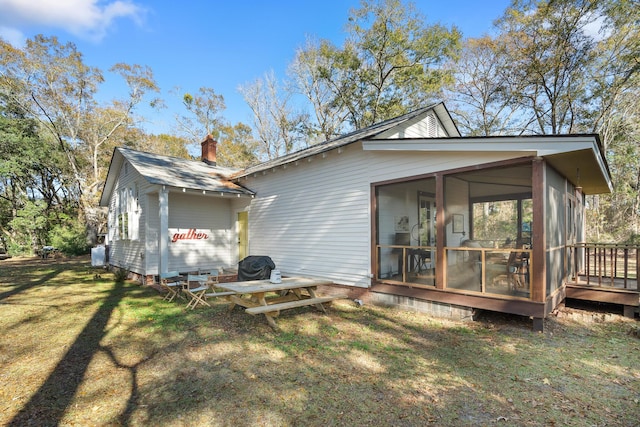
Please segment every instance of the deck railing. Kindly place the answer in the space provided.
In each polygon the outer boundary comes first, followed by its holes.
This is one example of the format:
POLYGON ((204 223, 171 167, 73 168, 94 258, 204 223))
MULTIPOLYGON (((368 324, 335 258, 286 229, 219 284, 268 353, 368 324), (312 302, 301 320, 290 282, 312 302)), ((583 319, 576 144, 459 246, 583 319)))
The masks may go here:
POLYGON ((573 254, 575 270, 573 279, 576 283, 591 286, 609 287, 623 289, 638 290, 638 279, 640 271, 640 248, 636 245, 592 243, 580 243, 568 247, 573 254))
POLYGON ((530 267, 533 261, 531 249, 520 248, 466 247, 445 247, 445 289, 452 290, 475 291, 485 294, 498 295, 530 299, 532 280, 530 267), (472 271, 471 275, 464 273, 472 271))
POLYGON ((379 267, 376 279, 384 279, 413 284, 418 283, 435 285, 435 277, 434 273, 436 256, 435 247, 429 246, 380 245, 376 245, 376 262, 379 267))
MULTIPOLYGON (((446 247, 443 254, 445 269, 445 289, 478 292, 485 294, 499 294, 530 298, 532 281, 530 268, 533 262, 531 249, 509 249, 454 247, 446 247), (519 264, 517 269, 509 268, 509 254, 525 255, 526 265, 519 264)), ((568 284, 640 292, 638 281, 640 274, 640 246, 619 244, 581 243, 566 246, 565 277, 569 279, 568 284)), ((398 245, 377 245, 377 263, 379 267, 376 279, 417 286, 424 285, 435 287, 436 247, 413 247, 398 245)))
MULTIPOLYGON (((532 260, 532 251, 528 249, 453 247, 446 247, 443 253, 445 270, 445 289, 456 292, 477 292, 477 293, 530 299, 532 282, 530 267, 532 260)), ((378 269, 376 279, 418 287, 422 286, 435 287, 436 248, 428 246, 377 245, 376 258, 378 269)))

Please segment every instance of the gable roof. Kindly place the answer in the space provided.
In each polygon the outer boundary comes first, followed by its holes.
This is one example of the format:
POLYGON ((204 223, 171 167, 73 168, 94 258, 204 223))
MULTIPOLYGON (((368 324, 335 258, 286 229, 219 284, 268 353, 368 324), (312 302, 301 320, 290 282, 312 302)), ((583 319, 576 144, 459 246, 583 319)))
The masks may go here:
POLYGON ((200 161, 186 159, 139 151, 122 147, 114 149, 110 166, 100 202, 100 206, 107 206, 121 168, 126 160, 148 183, 176 188, 204 191, 227 194, 253 196, 255 193, 242 186, 230 181, 229 178, 236 170, 216 166, 212 166, 200 161))
POLYGON ((421 118, 427 115, 427 113, 433 110, 450 137, 461 136, 458 130, 443 102, 437 103, 373 125, 309 147, 247 168, 233 176, 236 178, 246 176, 306 158, 362 140, 373 138, 393 128, 421 118))
POLYGON ((586 194, 610 192, 612 187, 609 169, 597 135, 578 135, 462 137, 444 104, 440 102, 350 133, 239 171, 232 169, 208 165, 204 162, 144 152, 121 147, 114 150, 104 189, 100 201, 100 206, 108 206, 109 199, 123 165, 126 160, 150 183, 174 188, 252 196, 254 192, 238 184, 236 179, 310 157, 357 142, 362 140, 364 150, 397 151, 467 152, 490 151, 517 151, 526 156, 542 156, 555 168, 569 178, 577 186, 583 187, 586 194), (421 121, 430 111, 434 113, 447 133, 447 137, 419 138, 406 138, 396 135, 386 140, 394 131, 421 121), (556 146, 549 148, 550 142, 556 146))

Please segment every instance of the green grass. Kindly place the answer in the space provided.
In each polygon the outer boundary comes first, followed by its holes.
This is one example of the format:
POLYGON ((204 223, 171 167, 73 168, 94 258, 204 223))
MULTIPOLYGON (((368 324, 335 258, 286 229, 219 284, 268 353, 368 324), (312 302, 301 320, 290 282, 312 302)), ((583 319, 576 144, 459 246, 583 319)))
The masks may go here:
POLYGON ((358 307, 348 301, 335 302, 326 315, 307 307, 283 312, 277 319, 280 331, 271 330, 262 316, 250 316, 237 308, 230 313, 224 301, 213 302, 212 307, 186 311, 184 302, 164 302, 154 289, 130 282, 118 283, 112 274, 92 269, 84 259, 57 264, 38 260, 0 262, 0 383, 0 425, 100 425, 325 426, 360 425, 383 426, 482 426, 489 425, 546 426, 637 426, 640 412, 640 344, 637 321, 614 316, 607 322, 576 321, 565 312, 546 321, 544 333, 532 333, 529 320, 512 316, 488 314, 478 321, 465 323, 435 318, 424 314, 370 306, 358 307))

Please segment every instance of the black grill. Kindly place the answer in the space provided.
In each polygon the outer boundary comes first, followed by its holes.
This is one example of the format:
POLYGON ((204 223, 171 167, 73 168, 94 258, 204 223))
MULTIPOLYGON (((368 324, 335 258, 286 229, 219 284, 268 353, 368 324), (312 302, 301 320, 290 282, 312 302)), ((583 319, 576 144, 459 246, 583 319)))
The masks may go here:
POLYGON ((239 262, 238 267, 238 281, 263 280, 269 279, 272 270, 275 269, 275 265, 271 258, 267 256, 248 256, 239 262))

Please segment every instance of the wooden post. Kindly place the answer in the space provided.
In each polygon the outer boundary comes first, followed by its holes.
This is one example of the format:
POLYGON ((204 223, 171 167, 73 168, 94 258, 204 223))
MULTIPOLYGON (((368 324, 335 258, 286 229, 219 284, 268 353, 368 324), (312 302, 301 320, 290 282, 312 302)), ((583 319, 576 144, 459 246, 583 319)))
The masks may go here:
POLYGON ((168 197, 168 192, 164 186, 159 192, 159 228, 160 226, 159 235, 159 240, 158 244, 159 250, 159 273, 164 273, 168 272, 168 246, 169 242, 168 219, 169 214, 168 197))
POLYGON ((377 188, 372 183, 370 186, 370 213, 371 235, 370 243, 371 263, 370 282, 369 287, 378 280, 380 271, 378 245, 377 224, 378 220, 377 218, 378 214, 377 209, 377 188))
POLYGON ((623 265, 624 271, 624 289, 627 289, 627 286, 628 276, 629 275, 628 266, 629 248, 626 244, 623 251, 624 255, 623 265))
POLYGON ((640 290, 640 251, 638 246, 635 247, 636 261, 636 290, 640 290))
POLYGON ((591 266, 590 249, 591 249, 589 246, 585 245, 586 255, 586 273, 587 271, 586 277, 587 285, 591 284, 590 283, 591 266))
POLYGON ((546 190, 546 183, 545 164, 543 158, 535 158, 532 163, 532 191, 533 213, 532 251, 531 282, 531 300, 538 302, 544 302, 546 297, 546 226, 545 222, 546 190))
POLYGON ((445 281, 445 273, 447 258, 445 252, 445 239, 446 235, 445 228, 445 218, 444 193, 445 189, 444 182, 444 178, 442 174, 437 174, 436 177, 436 255, 436 289, 444 289, 445 281))

